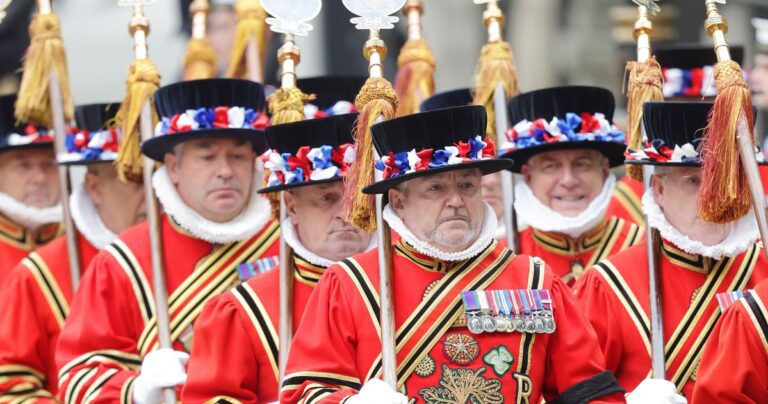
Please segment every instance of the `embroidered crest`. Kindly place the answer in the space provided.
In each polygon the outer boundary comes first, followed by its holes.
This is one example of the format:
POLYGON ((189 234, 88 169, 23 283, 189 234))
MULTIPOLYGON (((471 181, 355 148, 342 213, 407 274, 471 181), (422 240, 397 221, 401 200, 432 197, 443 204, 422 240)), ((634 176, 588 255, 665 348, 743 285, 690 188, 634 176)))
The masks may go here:
POLYGON ((459 332, 455 332, 447 335, 443 344, 443 351, 447 358, 452 362, 461 365, 466 365, 473 361, 479 354, 479 349, 477 341, 470 335, 459 332))
POLYGON ((471 403, 500 404, 504 402, 504 398, 500 392, 501 386, 501 382, 497 379, 486 379, 482 375, 487 368, 481 368, 476 370, 468 369, 451 369, 446 365, 442 365, 442 374, 440 382, 440 387, 431 387, 420 390, 419 392, 425 403, 445 404, 452 403, 458 404, 471 403))
POLYGON ((428 354, 424 358, 419 364, 414 371, 417 375, 421 377, 425 377, 425 378, 430 376, 435 372, 436 368, 436 364, 433 358, 428 354))
POLYGON ((514 357, 504 345, 498 347, 491 350, 483 356, 483 362, 491 366, 498 377, 503 376, 510 368, 514 361, 514 357))

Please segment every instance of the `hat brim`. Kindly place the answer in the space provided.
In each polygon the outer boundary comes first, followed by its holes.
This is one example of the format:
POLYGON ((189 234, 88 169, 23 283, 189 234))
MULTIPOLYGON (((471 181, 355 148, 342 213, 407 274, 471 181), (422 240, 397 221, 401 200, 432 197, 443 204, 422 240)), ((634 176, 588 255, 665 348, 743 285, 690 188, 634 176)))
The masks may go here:
POLYGON ((53 150, 54 146, 53 142, 39 142, 35 143, 31 143, 23 145, 6 146, 0 147, 0 153, 7 151, 19 150, 36 149, 51 148, 49 149, 53 150))
POLYGON ((203 130, 176 133, 165 135, 157 136, 142 143, 141 148, 143 154, 156 161, 162 162, 167 153, 172 153, 174 147, 179 144, 187 141, 199 139, 212 139, 223 138, 242 139, 252 143, 254 151, 260 155, 266 150, 266 139, 263 131, 254 129, 222 128, 221 129, 203 130))
POLYGON ((279 185, 261 188, 262 189, 257 190, 257 193, 261 194, 284 191, 306 186, 316 185, 335 182, 343 179, 343 177, 335 177, 327 179, 319 180, 313 180, 297 183, 293 183, 285 185, 279 185))
POLYGON ((61 161, 57 161, 57 164, 61 166, 86 166, 98 164, 114 163, 115 159, 92 159, 88 160, 81 160, 61 161))
POLYGON ((458 164, 448 165, 421 171, 417 171, 381 181, 369 185, 361 191, 365 194, 382 194, 402 183, 406 181, 425 176, 451 171, 476 168, 480 170, 483 175, 490 174, 510 168, 515 163, 511 160, 498 158, 494 159, 482 160, 458 164))
MULTIPOLYGON (((643 160, 626 160, 625 164, 629 165, 648 166, 658 166, 681 167, 701 167, 703 163, 699 162, 663 162, 643 160)), ((757 162, 757 166, 768 166, 768 160, 763 162, 757 162)))
POLYGON ((618 142, 594 141, 582 141, 578 142, 556 142, 515 150, 504 154, 500 157, 514 160, 515 164, 510 170, 515 173, 520 173, 523 165, 532 157, 537 154, 550 151, 562 150, 585 149, 591 149, 596 150, 603 154, 609 161, 609 166, 613 168, 624 164, 626 145, 618 142))

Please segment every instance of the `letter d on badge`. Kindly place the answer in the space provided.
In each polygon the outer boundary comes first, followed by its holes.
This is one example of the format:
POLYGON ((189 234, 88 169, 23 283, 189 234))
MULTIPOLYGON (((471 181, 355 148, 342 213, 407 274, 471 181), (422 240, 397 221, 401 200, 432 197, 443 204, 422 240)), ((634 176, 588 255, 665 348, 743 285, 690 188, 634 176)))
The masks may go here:
POLYGON ((524 374, 517 373, 513 373, 513 378, 517 381, 516 404, 530 404, 530 396, 532 393, 532 383, 530 377, 524 374))

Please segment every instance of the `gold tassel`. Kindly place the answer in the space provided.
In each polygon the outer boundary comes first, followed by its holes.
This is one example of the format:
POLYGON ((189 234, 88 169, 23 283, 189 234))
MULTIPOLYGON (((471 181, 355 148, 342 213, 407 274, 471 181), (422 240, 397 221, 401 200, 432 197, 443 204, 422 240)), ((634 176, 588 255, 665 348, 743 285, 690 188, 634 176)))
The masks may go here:
POLYGON ((372 233, 376 228, 375 204, 373 195, 362 194, 362 189, 374 181, 374 168, 372 135, 370 127, 381 118, 385 120, 393 118, 398 105, 397 96, 391 84, 385 78, 369 77, 356 97, 355 104, 360 111, 354 133, 356 152, 355 160, 345 179, 344 205, 347 209, 348 221, 357 228, 372 233))
POLYGON ((65 50, 61 35, 59 19, 54 13, 48 14, 37 14, 33 17, 29 27, 30 43, 26 53, 23 68, 23 75, 15 107, 16 119, 22 122, 27 122, 52 128, 52 114, 49 94, 50 72, 55 71, 60 84, 65 120, 71 120, 74 110, 70 92, 65 50))
POLYGON ((257 47, 259 52, 259 62, 263 63, 267 42, 267 38, 266 13, 258 0, 238 0, 235 5, 235 9, 237 16, 237 23, 230 64, 226 76, 234 78, 242 78, 246 74, 245 61, 245 55, 248 44, 251 38, 255 38, 257 47))
POLYGON ((200 39, 194 38, 190 38, 187 47, 187 51, 184 62, 184 71, 183 80, 187 80, 206 79, 215 77, 216 73, 216 53, 210 41, 206 38, 200 39))
POLYGON ((434 74, 436 64, 434 56, 430 48, 423 39, 408 39, 402 48, 398 57, 398 70, 395 80, 395 88, 399 101, 397 116, 401 116, 419 112, 420 103, 435 93, 434 74))
POLYGON ((154 63, 147 59, 141 59, 132 61, 126 83, 126 95, 117 113, 117 121, 122 130, 122 137, 118 155, 115 161, 119 179, 124 182, 130 181, 138 183, 142 182, 143 162, 141 148, 141 137, 139 121, 141 112, 146 102, 149 102, 152 115, 153 128, 157 121, 157 114, 154 107, 153 95, 160 83, 160 75, 154 63))
MULTIPOLYGON (((639 63, 633 60, 627 63, 626 69, 629 74, 627 92, 627 108, 628 112, 627 135, 627 149, 639 150, 643 148, 642 127, 643 105, 646 102, 657 102, 664 101, 662 89, 662 83, 663 77, 661 67, 654 57, 650 57, 646 63, 639 63)), ((643 171, 641 165, 627 165, 627 175, 631 178, 639 181, 643 181, 643 171)))
MULTIPOLYGON (((307 102, 315 99, 315 95, 309 95, 305 94, 297 87, 279 88, 268 97, 269 109, 272 115, 271 124, 276 125, 301 121, 305 118, 304 113, 304 106, 307 102)), ((279 219, 280 211, 280 191, 265 194, 270 203, 273 218, 279 219)), ((265 168, 265 185, 269 177, 270 173, 265 168)))
POLYGON ((718 93, 705 130, 701 148, 702 168, 703 175, 699 198, 698 213, 706 221, 714 223, 729 223, 747 214, 751 206, 751 201, 748 184, 740 157, 736 136, 739 119, 744 116, 749 130, 752 144, 754 144, 754 136, 753 129, 754 119, 748 86, 744 80, 740 66, 735 61, 726 61, 715 64, 714 76, 718 93))
POLYGON ((496 41, 485 44, 481 51, 481 55, 477 65, 474 78, 475 88, 473 104, 485 106, 487 114, 487 132, 495 136, 495 119, 493 103, 493 96, 496 84, 502 82, 507 100, 519 93, 516 69, 512 52, 509 43, 505 41, 496 41))

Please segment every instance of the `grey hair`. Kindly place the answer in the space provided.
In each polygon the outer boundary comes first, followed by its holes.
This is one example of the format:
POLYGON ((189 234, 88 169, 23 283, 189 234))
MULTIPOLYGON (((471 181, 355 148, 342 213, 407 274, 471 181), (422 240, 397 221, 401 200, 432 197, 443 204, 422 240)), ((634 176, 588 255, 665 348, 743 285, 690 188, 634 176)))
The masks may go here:
POLYGON ((181 160, 183 148, 183 143, 178 143, 173 147, 172 152, 173 154, 179 162, 181 160))

